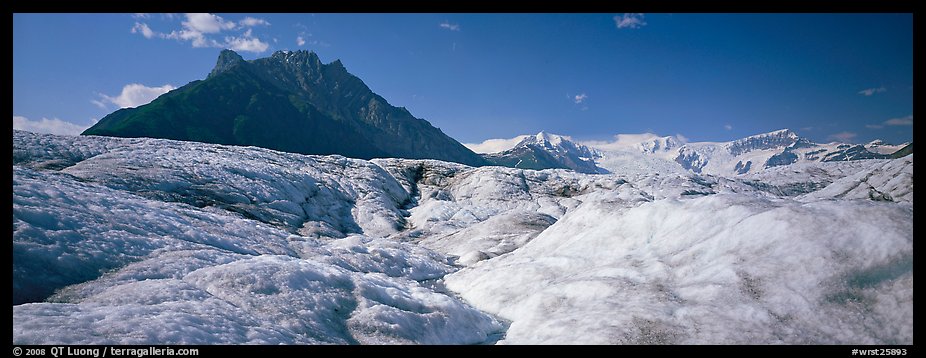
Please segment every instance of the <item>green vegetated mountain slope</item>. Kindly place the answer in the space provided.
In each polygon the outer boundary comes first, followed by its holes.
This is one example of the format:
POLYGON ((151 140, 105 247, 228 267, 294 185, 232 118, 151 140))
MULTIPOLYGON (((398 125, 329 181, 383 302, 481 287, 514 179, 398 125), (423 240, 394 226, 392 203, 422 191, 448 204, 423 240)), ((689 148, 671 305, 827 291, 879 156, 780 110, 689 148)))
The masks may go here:
POLYGON ((391 157, 446 160, 471 165, 484 165, 486 161, 426 121, 415 117, 404 108, 391 106, 386 100, 372 92, 359 78, 350 74, 338 60, 324 65, 315 53, 304 51, 290 52, 278 51, 269 57, 247 61, 231 50, 223 50, 220 54, 216 66, 205 80, 195 81, 161 96, 147 105, 119 110, 105 117, 82 134, 124 137, 150 137, 238 145, 248 145, 304 154, 337 154, 358 158, 391 157))

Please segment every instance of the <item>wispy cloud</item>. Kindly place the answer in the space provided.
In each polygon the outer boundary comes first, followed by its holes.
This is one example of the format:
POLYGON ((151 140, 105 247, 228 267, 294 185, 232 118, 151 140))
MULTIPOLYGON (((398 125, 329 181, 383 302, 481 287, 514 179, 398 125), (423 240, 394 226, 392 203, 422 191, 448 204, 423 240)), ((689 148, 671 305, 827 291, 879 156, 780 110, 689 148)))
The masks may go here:
MULTIPOLYGON (((607 150, 639 150, 641 143, 648 142, 655 140, 659 140, 665 137, 654 133, 649 132, 637 134, 620 134, 614 135, 613 140, 604 140, 580 141, 579 143, 596 149, 607 150)), ((677 134, 674 136, 667 136, 680 144, 688 143, 688 138, 681 134, 677 134)))
POLYGON ((236 23, 232 21, 226 21, 221 17, 216 15, 205 13, 191 13, 185 14, 187 20, 181 23, 182 29, 173 31, 164 37, 184 41, 190 41, 193 47, 199 48, 204 47, 225 47, 217 41, 206 37, 207 34, 217 34, 225 30, 231 30, 236 27, 236 23))
POLYGON ((168 33, 153 31, 147 23, 136 22, 130 32, 139 33, 149 39, 156 38, 177 40, 182 42, 189 41, 194 48, 229 48, 234 50, 260 53, 266 51, 270 45, 253 35, 252 27, 260 25, 269 27, 270 23, 263 19, 251 17, 246 17, 238 22, 227 20, 217 15, 206 13, 189 13, 184 15, 186 20, 181 22, 181 29, 173 30, 168 33), (209 36, 231 31, 242 31, 239 35, 231 34, 224 36, 223 41, 219 41, 209 36))
POLYGON ((573 99, 574 103, 579 104, 584 103, 587 98, 588 98, 587 94, 583 93, 582 93, 574 96, 573 99))
POLYGON ((137 21, 131 30, 131 33, 140 33, 146 38, 150 39, 156 36, 155 32, 145 23, 139 23, 137 21))
POLYGON ((829 139, 834 140, 841 142, 845 142, 850 143, 857 137, 856 133, 844 131, 839 133, 832 134, 828 136, 829 139))
POLYGON ((13 128, 37 133, 44 133, 62 135, 78 135, 89 127, 89 125, 79 125, 56 118, 51 119, 43 118, 40 120, 31 120, 22 116, 13 116, 13 128))
POLYGON ((236 23, 232 21, 227 21, 220 16, 208 13, 187 13, 186 16, 187 20, 182 23, 183 27, 190 31, 208 34, 214 33, 218 33, 224 30, 231 30, 236 27, 236 23))
POLYGON ((870 88, 859 91, 858 94, 860 94, 866 96, 871 96, 878 93, 882 93, 887 91, 887 89, 883 86, 876 88, 870 88))
POLYGON ((263 19, 258 18, 254 18, 249 16, 242 19, 244 20, 239 21, 239 25, 241 26, 252 27, 260 25, 263 26, 268 26, 271 24, 270 23, 263 19))
POLYGON ((726 124, 722 127, 726 130, 729 131, 733 129, 732 125, 728 124, 726 124))
POLYGON ((269 48, 269 44, 262 41, 256 38, 250 37, 250 30, 248 36, 240 37, 226 37, 225 40, 226 47, 236 51, 244 51, 257 53, 261 53, 265 51, 269 48))
POLYGON ((445 29, 452 31, 460 31, 460 29, 461 29, 459 24, 454 24, 447 21, 445 21, 441 23, 440 22, 439 27, 445 29))
POLYGON ((614 20, 618 29, 622 29, 626 28, 631 29, 638 29, 648 24, 645 21, 645 15, 641 13, 624 13, 626 14, 614 16, 614 20))
POLYGON ((887 126, 913 126, 913 114, 907 116, 895 118, 888 119, 881 123, 877 124, 869 124, 865 125, 866 128, 873 129, 881 129, 887 126))
POLYGON ((904 117, 888 119, 888 120, 884 122, 885 125, 894 126, 912 126, 913 124, 913 114, 904 117))
POLYGON ((523 135, 508 139, 490 139, 486 140, 481 143, 464 143, 464 146, 477 153, 494 153, 504 151, 512 148, 522 141, 525 138, 529 137, 529 135, 523 135))
POLYGON ((150 18, 150 14, 146 13, 134 13, 132 16, 133 18, 138 19, 146 19, 150 18))
POLYGON ((313 33, 309 32, 308 27, 300 23, 297 23, 293 26, 298 29, 297 33, 296 42, 297 46, 318 46, 325 47, 332 46, 328 43, 320 40, 315 37, 313 33))
POLYGON ((91 100, 92 103, 102 108, 107 108, 107 104, 113 104, 121 108, 135 107, 149 103, 159 96, 176 88, 172 85, 168 84, 158 87, 148 87, 141 84, 132 83, 124 86, 121 92, 118 96, 110 96, 103 94, 99 94, 101 100, 91 100))

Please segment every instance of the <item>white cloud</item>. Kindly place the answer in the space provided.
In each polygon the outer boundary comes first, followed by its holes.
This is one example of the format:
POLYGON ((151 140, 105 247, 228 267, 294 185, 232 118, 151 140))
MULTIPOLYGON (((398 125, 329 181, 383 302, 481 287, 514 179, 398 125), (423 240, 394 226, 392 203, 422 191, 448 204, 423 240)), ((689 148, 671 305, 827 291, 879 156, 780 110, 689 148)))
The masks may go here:
POLYGON ((458 24, 453 24, 446 21, 439 24, 439 27, 445 29, 452 31, 460 31, 460 25, 458 24))
POLYGON ((617 28, 622 29, 624 28, 637 29, 647 25, 644 19, 644 14, 640 13, 624 13, 626 14, 614 16, 614 20, 616 24, 617 28))
POLYGON ((86 129, 89 128, 89 125, 84 126, 75 124, 55 118, 51 119, 43 118, 40 120, 35 121, 21 116, 13 116, 13 128, 37 133, 44 133, 62 135, 78 135, 86 129))
POLYGON ((263 19, 258 18, 254 18, 249 16, 242 19, 244 20, 239 21, 240 26, 246 26, 251 27, 260 25, 263 26, 268 26, 271 24, 270 23, 263 19))
POLYGON ((208 47, 209 42, 202 33, 188 30, 184 29, 179 31, 175 30, 170 32, 169 34, 158 33, 157 36, 162 38, 169 39, 173 39, 183 41, 191 41, 192 46, 197 48, 202 47, 208 47))
MULTIPOLYGON (((580 143, 589 147, 604 150, 636 150, 641 143, 651 141, 655 139, 664 137, 654 133, 646 132, 648 133, 632 134, 620 134, 614 135, 614 141, 581 141, 580 143)), ((688 138, 680 134, 676 134, 674 138, 676 141, 683 144, 688 142, 688 138)))
POLYGON ((489 139, 481 143, 464 143, 464 146, 477 153, 494 153, 504 151, 512 148, 530 135, 521 135, 510 139, 489 139))
POLYGON ((194 48, 210 47, 226 47, 215 41, 206 37, 205 34, 218 33, 224 30, 229 30, 234 29, 235 23, 226 21, 217 15, 200 13, 194 14, 185 14, 187 20, 181 23, 183 28, 179 31, 173 31, 169 34, 163 36, 166 38, 190 41, 194 48))
POLYGON ((913 124, 913 114, 906 116, 905 117, 889 119, 883 123, 886 125, 893 126, 912 126, 913 124))
POLYGON ((573 99, 576 104, 580 104, 584 102, 588 97, 585 93, 580 93, 582 94, 575 95, 573 98, 573 99))
POLYGON ((106 103, 102 101, 98 100, 91 100, 90 102, 95 105, 101 108, 102 109, 107 109, 108 107, 106 103))
POLYGON ((722 127, 726 130, 729 131, 733 129, 732 125, 728 124, 726 124, 722 127))
POLYGON ((240 21, 241 27, 234 21, 228 21, 217 15, 205 13, 197 13, 193 14, 185 14, 186 20, 181 22, 181 29, 172 31, 168 33, 161 33, 151 30, 146 23, 136 23, 132 29, 132 33, 140 33, 147 38, 153 38, 172 39, 180 41, 189 41, 194 48, 228 48, 238 51, 244 51, 260 53, 265 51, 269 48, 269 44, 254 36, 252 27, 259 25, 269 26, 271 24, 263 19, 247 17, 240 21), (243 31, 240 35, 229 35, 224 37, 223 41, 219 41, 206 35, 221 33, 234 30, 243 31))
POLYGON ((256 38, 248 36, 243 37, 226 37, 225 42, 228 48, 237 51, 245 51, 259 53, 266 51, 269 46, 270 45, 256 38))
POLYGON ((880 86, 882 87, 874 88, 870 88, 859 91, 858 94, 860 94, 866 96, 871 96, 877 93, 882 93, 887 91, 886 87, 880 86))
MULTIPOLYGON (((297 46, 302 46, 307 45, 314 46, 329 47, 331 44, 319 40, 314 38, 313 34, 303 31, 298 32, 296 40, 297 46)), ((297 27, 301 27, 303 28, 306 26, 297 23, 297 27)))
POLYGON ((150 14, 144 13, 134 13, 132 16, 133 18, 138 19, 146 19, 150 18, 150 14))
POLYGON ((832 134, 828 137, 833 140, 837 140, 837 141, 850 143, 857 137, 857 133, 848 132, 844 131, 839 133, 832 134))
POLYGON ((213 14, 205 13, 187 13, 186 15, 187 21, 182 22, 182 25, 188 30, 207 34, 218 33, 224 30, 233 30, 236 26, 234 21, 226 21, 221 17, 213 14))
POLYGON ((879 124, 869 124, 865 125, 866 128, 873 129, 881 129, 887 126, 913 126, 913 114, 904 117, 892 118, 887 120, 879 124))
POLYGON ((108 96, 104 94, 100 94, 101 100, 92 100, 90 101, 104 109, 107 102, 123 108, 135 107, 149 103, 159 96, 176 88, 169 84, 158 87, 148 87, 141 84, 133 83, 124 86, 121 93, 117 96, 108 96))
POLYGON ((150 39, 156 36, 155 32, 151 30, 149 26, 144 23, 139 23, 137 21, 131 30, 131 33, 140 33, 146 38, 150 39))

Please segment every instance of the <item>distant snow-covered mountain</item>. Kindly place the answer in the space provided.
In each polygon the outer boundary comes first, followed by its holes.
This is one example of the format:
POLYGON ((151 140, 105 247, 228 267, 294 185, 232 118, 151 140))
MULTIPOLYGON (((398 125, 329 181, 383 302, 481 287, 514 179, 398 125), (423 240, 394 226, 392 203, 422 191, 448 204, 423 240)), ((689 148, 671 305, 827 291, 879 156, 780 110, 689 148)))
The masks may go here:
POLYGON ((821 144, 815 143, 787 129, 776 131, 755 135, 729 142, 713 143, 690 143, 680 149, 675 161, 685 168, 698 173, 702 172, 719 175, 735 175, 758 172, 773 167, 789 165, 800 162, 824 162, 869 159, 886 159, 889 155, 869 151, 863 146, 836 142, 821 144))
POLYGON ((482 154, 484 158, 495 164, 514 168, 529 169, 570 169, 583 173, 603 173, 594 162, 600 155, 594 150, 586 146, 572 141, 570 137, 542 132, 535 135, 515 137, 522 139, 511 148, 499 152, 482 154))
POLYGON ((879 139, 870 142, 864 145, 865 149, 871 152, 881 154, 891 154, 895 153, 910 144, 910 142, 903 143, 895 145, 888 144, 879 139))
POLYGON ((825 162, 870 159, 886 159, 903 148, 909 147, 908 152, 913 152, 910 143, 891 145, 879 140, 863 145, 836 142, 826 143, 816 143, 788 129, 783 129, 726 142, 689 142, 682 136, 659 136, 653 133, 616 135, 614 141, 597 141, 577 142, 567 136, 550 134, 543 132, 536 135, 524 135, 509 139, 496 139, 466 146, 478 152, 482 149, 484 158, 497 165, 526 169, 570 169, 584 173, 630 172, 635 173, 651 172, 668 173, 690 172, 727 176, 761 172, 772 167, 785 166, 802 162, 825 162))
POLYGON ((599 152, 601 156, 596 163, 599 167, 612 172, 628 170, 635 171, 656 168, 662 168, 672 172, 673 167, 664 162, 672 162, 682 170, 723 176, 738 175, 760 172, 773 167, 790 165, 801 162, 825 162, 870 159, 884 159, 908 144, 888 145, 879 140, 865 145, 859 145, 836 142, 821 144, 802 137, 787 128, 727 142, 698 142, 684 143, 676 137, 660 137, 653 135, 618 135, 615 142, 589 142, 585 144, 599 152), (650 162, 643 168, 639 168, 639 161, 650 162), (631 139, 641 139, 637 144, 631 139))

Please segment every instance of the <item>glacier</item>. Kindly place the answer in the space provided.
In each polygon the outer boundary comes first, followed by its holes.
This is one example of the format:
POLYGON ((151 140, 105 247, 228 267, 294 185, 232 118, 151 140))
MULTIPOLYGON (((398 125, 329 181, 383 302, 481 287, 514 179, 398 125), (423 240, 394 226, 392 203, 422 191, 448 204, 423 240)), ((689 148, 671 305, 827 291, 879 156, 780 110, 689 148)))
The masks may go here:
POLYGON ((497 167, 475 167, 439 161, 385 158, 369 160, 286 153, 267 149, 154 139, 47 135, 13 130, 13 344, 776 344, 913 344, 913 158, 797 163, 729 177, 676 170, 646 170, 646 165, 608 174, 584 174, 562 169, 531 170, 497 167))

